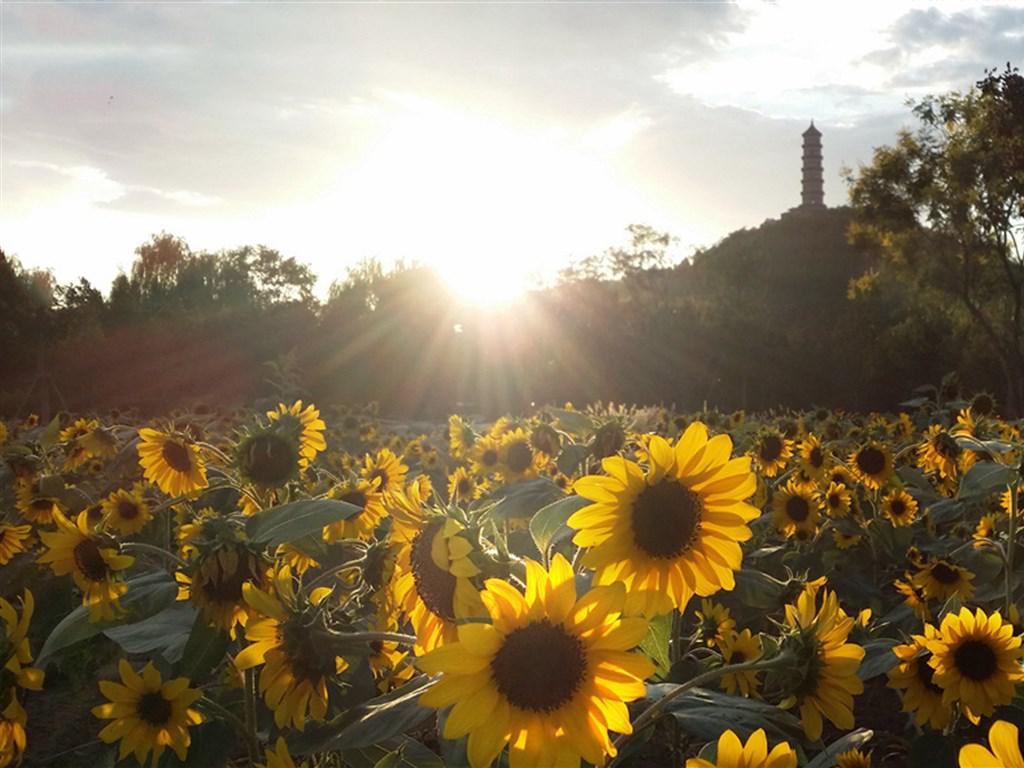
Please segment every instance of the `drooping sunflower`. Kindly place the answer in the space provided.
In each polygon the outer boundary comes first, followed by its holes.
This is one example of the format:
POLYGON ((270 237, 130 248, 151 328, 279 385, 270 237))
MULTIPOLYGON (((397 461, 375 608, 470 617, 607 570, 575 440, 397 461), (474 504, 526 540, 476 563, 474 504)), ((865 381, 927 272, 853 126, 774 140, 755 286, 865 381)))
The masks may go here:
POLYGON ((18 479, 16 486, 16 509, 27 521, 40 525, 49 525, 53 523, 54 512, 64 509, 57 498, 44 493, 40 487, 39 481, 28 478, 18 479))
POLYGON ((636 463, 615 455, 601 461, 607 476, 587 476, 575 481, 575 492, 594 503, 572 514, 567 523, 577 531, 573 540, 580 547, 589 547, 581 562, 596 571, 595 583, 601 585, 621 581, 627 586, 631 613, 634 609, 650 615, 684 609, 692 595, 709 596, 722 589, 731 590, 735 583, 733 573, 743 561, 739 543, 752 537, 747 524, 759 515, 759 511, 745 502, 756 490, 756 479, 747 456, 730 459, 732 442, 728 434, 708 438, 706 426, 694 421, 674 446, 658 435, 650 441, 650 463, 646 472, 636 463))
POLYGON ((0 636, 0 674, 8 678, 7 683, 13 683, 13 687, 36 691, 42 690, 44 678, 44 670, 28 666, 33 659, 27 635, 34 609, 34 599, 30 590, 24 589, 21 601, 21 616, 12 604, 0 597, 0 627, 3 631, 0 636))
POLYGON ((318 453, 326 449, 326 442, 323 434, 326 427, 325 421, 321 420, 319 410, 310 404, 303 409, 303 400, 298 400, 290 406, 280 403, 276 410, 269 411, 265 414, 271 422, 293 423, 299 434, 301 455, 300 466, 304 468, 310 464, 318 453))
POLYGON ((893 474, 894 468, 892 453, 886 444, 873 440, 868 442, 850 454, 848 461, 851 471, 857 480, 870 490, 878 490, 885 485, 893 474))
POLYGON ((87 434, 99 426, 99 422, 95 419, 80 418, 59 432, 59 441, 65 444, 66 457, 64 464, 65 471, 74 471, 87 462, 91 454, 78 442, 78 438, 87 434))
POLYGON ((931 612, 928 606, 927 598, 922 589, 914 585, 912 581, 912 574, 906 572, 904 580, 894 580, 894 586, 897 591, 904 595, 904 603, 913 610, 915 615, 922 621, 928 621, 931 617, 931 612))
POLYGON ((918 508, 918 501, 906 491, 902 489, 893 489, 882 498, 882 512, 894 527, 904 527, 910 525, 916 519, 918 508))
POLYGON ((938 638, 936 627, 926 623, 924 627, 924 635, 912 635, 910 643, 898 645, 892 648, 892 652, 901 661, 888 672, 888 687, 901 691, 902 711, 913 714, 917 726, 929 725, 932 729, 941 731, 950 723, 953 713, 951 705, 943 701, 943 690, 933 681, 934 671, 928 662, 931 655, 927 648, 929 642, 938 638))
POLYGON ((456 414, 449 415, 448 426, 449 452, 452 457, 459 459, 467 457, 474 443, 474 434, 471 426, 460 416, 456 414))
POLYGON ((5 523, 0 523, 0 566, 8 564, 16 555, 27 550, 31 541, 32 529, 30 525, 12 525, 5 523))
POLYGON ((923 442, 917 446, 917 465, 926 472, 934 472, 943 478, 955 478, 957 474, 957 463, 962 451, 953 434, 940 424, 933 424, 926 429, 923 435, 923 442))
POLYGON ((148 505, 143 496, 143 485, 136 482, 131 489, 120 489, 110 494, 102 503, 105 524, 126 535, 136 533, 144 527, 153 516, 148 505))
POLYGON ((499 448, 499 458, 498 473, 505 482, 512 482, 535 477, 543 466, 546 460, 546 456, 533 448, 529 433, 520 428, 506 433, 502 436, 499 448))
POLYGON ((753 732, 745 744, 739 738, 731 729, 727 729, 720 736, 717 743, 716 760, 712 763, 701 758, 687 758, 686 768, 797 768, 798 755, 787 742, 780 742, 769 751, 766 733, 762 728, 753 732))
POLYGON ((243 597, 243 587, 247 582, 261 588, 266 584, 268 566, 261 554, 250 549, 244 541, 219 541, 214 544, 198 547, 191 575, 180 573, 176 574, 183 587, 178 599, 190 599, 208 622, 228 632, 231 637, 235 637, 237 625, 246 625, 251 612, 243 597))
POLYGON ((773 500, 773 522, 777 531, 788 538, 802 533, 806 536, 812 535, 817 529, 820 517, 820 497, 812 487, 802 484, 795 478, 790 478, 782 488, 776 490, 773 500))
POLYGON ((263 490, 279 488, 298 477, 301 468, 308 464, 308 460, 302 453, 298 423, 288 423, 290 416, 285 420, 277 420, 269 426, 247 430, 241 437, 235 450, 235 462, 241 478, 245 483, 263 490))
POLYGON ((27 722, 27 714, 17 699, 16 692, 13 688, 9 691, 7 700, 0 699, 0 704, 3 708, 0 712, 0 767, 5 768, 11 764, 20 763, 27 746, 26 726, 27 722))
POLYGON ((973 583, 974 574, 970 571, 945 559, 939 559, 925 565, 914 574, 911 579, 912 584, 923 592, 926 598, 944 601, 956 594, 961 600, 969 600, 974 591, 973 583))
POLYGON ((143 669, 141 675, 135 672, 127 661, 123 659, 119 663, 119 671, 122 683, 104 680, 99 682, 100 691, 110 700, 92 709, 92 714, 100 719, 113 721, 100 730, 99 737, 104 743, 111 744, 120 741, 119 760, 132 753, 140 764, 144 764, 151 753, 154 767, 168 746, 172 749, 179 760, 185 761, 191 741, 189 728, 203 722, 202 715, 191 706, 203 695, 200 690, 190 687, 188 678, 182 677, 165 681, 150 661, 143 669))
POLYGON ((927 648, 933 654, 928 662, 935 671, 933 680, 944 690, 943 703, 959 702, 966 716, 976 724, 982 716, 991 716, 996 706, 1007 704, 1013 699, 1016 684, 1024 679, 1021 667, 1021 657, 1024 653, 1020 637, 1014 636, 1012 625, 997 611, 989 615, 979 608, 973 613, 966 607, 962 607, 958 614, 949 613, 944 617, 939 630, 939 636, 927 641, 927 648))
POLYGON ((858 545, 862 541, 863 536, 859 534, 851 534, 836 528, 832 528, 833 544, 840 550, 848 550, 858 545))
POLYGON ((801 442, 799 452, 801 468, 812 479, 820 482, 825 475, 829 461, 829 455, 823 447, 819 438, 813 433, 809 433, 801 442))
POLYGON ((853 696, 863 692, 863 683, 856 673, 865 654, 863 647, 846 641, 855 621, 840 608, 835 592, 822 590, 821 606, 817 609, 817 591, 804 590, 799 596, 796 605, 786 605, 786 622, 793 632, 783 639, 783 648, 792 650, 797 659, 795 672, 790 669, 783 674, 797 676, 788 683, 790 694, 779 704, 784 708, 798 707, 805 734, 813 742, 821 737, 824 716, 838 728, 848 730, 854 727, 853 696))
POLYGON ((364 466, 361 472, 362 477, 370 483, 376 482, 376 490, 387 497, 396 493, 401 493, 405 485, 408 468, 390 449, 384 448, 372 456, 368 454, 364 457, 364 466))
POLYGON ((728 608, 707 598, 701 600, 701 608, 695 611, 695 617, 698 623, 698 630, 702 639, 708 647, 712 646, 725 635, 735 630, 736 622, 731 616, 728 608))
POLYGON ((959 754, 959 768, 1024 768, 1024 758, 1021 751, 1018 727, 1008 721, 998 720, 991 725, 988 735, 989 749, 980 744, 969 744, 962 747, 959 754))
POLYGON ((323 539, 329 543, 350 539, 369 540, 387 514, 383 495, 374 484, 364 479, 355 479, 334 487, 327 494, 328 498, 346 502, 361 507, 362 511, 346 519, 332 523, 324 528, 323 539))
POLYGON ((138 445, 139 462, 143 469, 145 478, 156 485, 166 494, 173 497, 193 495, 208 486, 205 463, 198 446, 184 436, 166 433, 150 428, 141 428, 139 432, 140 441, 138 445))
POLYGON ((455 739, 468 735, 468 759, 472 768, 489 767, 508 743, 512 767, 529 768, 579 764, 581 757, 596 766, 617 752, 607 732, 631 733, 632 728, 626 703, 644 695, 644 680, 655 671, 652 663, 644 655, 628 652, 642 642, 649 625, 643 618, 624 618, 625 589, 621 583, 595 587, 577 600, 574 572, 567 560, 556 554, 549 573, 534 561, 527 561, 526 596, 501 579, 489 579, 481 596, 492 622, 459 624, 457 641, 432 651, 417 662, 426 673, 442 675, 438 683, 420 697, 420 704, 437 708, 451 707, 444 729, 444 738, 455 739))
POLYGON ((501 443, 500 439, 488 435, 482 437, 475 442, 470 453, 473 473, 480 477, 485 478, 495 474, 499 468, 501 443))
MULTIPOLYGON (((722 655, 722 662, 728 665, 752 662, 760 659, 763 654, 763 649, 760 636, 752 634, 748 628, 741 632, 729 631, 718 640, 717 645, 722 655)), ((725 673, 720 680, 721 687, 729 694, 749 697, 757 695, 758 681, 758 672, 754 671, 725 673)))
POLYGON ((58 576, 71 574, 75 583, 83 593, 83 605, 87 606, 91 621, 115 618, 119 597, 127 592, 128 588, 118 573, 128 568, 136 561, 134 557, 120 553, 91 532, 86 513, 80 513, 73 523, 57 510, 54 515, 54 520, 57 525, 57 531, 41 531, 39 535, 47 550, 39 556, 38 562, 49 564, 54 574, 58 576))
POLYGON ((996 514, 991 513, 981 516, 972 536, 975 540, 994 539, 997 533, 998 527, 998 523, 996 514))
POLYGON ((471 579, 480 574, 480 568, 471 560, 474 544, 463 534, 465 526, 452 518, 431 514, 425 509, 414 486, 410 486, 406 493, 392 496, 388 507, 394 521, 390 539, 399 547, 391 589, 396 603, 410 620, 417 638, 415 649, 418 655, 457 639, 456 618, 487 615, 478 593, 471 579))
POLYGON ((326 587, 314 590, 307 600, 296 593, 290 569, 285 565, 275 572, 273 580, 275 596, 246 583, 243 588, 245 601, 263 616, 249 620, 245 628, 246 639, 251 643, 235 657, 235 666, 242 671, 263 665, 259 675, 259 689, 267 706, 274 714, 275 724, 281 729, 288 724, 302 731, 308 718, 318 722, 324 720, 328 706, 327 680, 347 669, 347 662, 322 646, 313 630, 311 615, 318 604, 330 595, 331 589, 326 587))
POLYGON ((758 438, 752 450, 754 460, 761 473, 767 477, 774 477, 784 468, 793 454, 794 441, 787 439, 780 431, 773 429, 766 429, 758 438))
POLYGON ((459 467, 449 476, 448 485, 448 498, 452 503, 466 504, 480 497, 485 487, 484 481, 480 481, 464 467, 459 467))

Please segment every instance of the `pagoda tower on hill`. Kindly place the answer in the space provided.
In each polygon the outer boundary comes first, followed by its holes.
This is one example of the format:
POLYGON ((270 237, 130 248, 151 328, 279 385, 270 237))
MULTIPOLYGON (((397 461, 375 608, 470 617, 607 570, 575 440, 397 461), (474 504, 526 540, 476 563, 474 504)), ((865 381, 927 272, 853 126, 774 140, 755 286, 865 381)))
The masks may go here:
POLYGON ((803 139, 801 209, 819 209, 824 208, 823 174, 821 132, 814 126, 813 119, 808 129, 802 135, 803 139))

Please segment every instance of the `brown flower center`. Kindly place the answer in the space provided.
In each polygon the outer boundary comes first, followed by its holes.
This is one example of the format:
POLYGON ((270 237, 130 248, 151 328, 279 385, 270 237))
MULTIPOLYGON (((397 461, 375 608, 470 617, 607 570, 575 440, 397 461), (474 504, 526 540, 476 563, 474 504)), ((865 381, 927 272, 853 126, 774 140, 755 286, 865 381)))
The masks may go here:
POLYGON ((410 560, 417 592, 428 609, 441 618, 447 621, 454 621, 454 596, 456 585, 456 576, 437 566, 432 557, 431 551, 434 537, 439 534, 444 524, 444 520, 438 519, 426 524, 424 528, 414 539, 411 547, 410 560))
POLYGON ((655 485, 646 486, 636 499, 633 505, 631 521, 635 545, 650 556, 659 559, 674 559, 689 550, 696 540, 699 532, 703 505, 701 497, 676 480, 664 479, 655 485))
POLYGON ((560 625, 554 625, 547 619, 542 619, 512 632, 506 637, 491 662, 491 671, 498 691, 516 708, 536 712, 552 712, 570 701, 581 685, 587 672, 587 661, 584 646, 578 637, 568 632, 560 625))
POLYGON ((940 583, 946 585, 956 584, 960 579, 959 571, 944 562, 940 561, 931 566, 930 572, 933 578, 940 583))
POLYGON ((995 653, 988 643, 980 640, 967 640, 958 647, 954 654, 954 662, 957 669, 964 676, 975 682, 985 681, 998 669, 998 660, 995 653))
POLYGON ((119 499, 116 508, 118 517, 124 520, 133 520, 137 518, 141 512, 138 505, 134 501, 126 499, 119 499))
POLYGON ((916 666, 917 678, 926 689, 931 692, 940 695, 943 693, 943 689, 933 682, 934 670, 927 662, 930 655, 917 659, 916 666))
POLYGON ((533 458, 533 454, 529 445, 524 442, 515 442, 510 445, 508 450, 506 463, 510 471, 516 474, 524 473, 531 465, 533 458))
POLYGON ((772 462, 779 458, 782 452, 783 444, 780 438, 774 435, 768 435, 762 438, 759 447, 759 458, 766 463, 772 462))
POLYGON ((137 705, 138 718, 153 726, 164 726, 171 718, 173 710, 170 702, 166 700, 158 690, 142 694, 137 705))
POLYGON ((75 546, 73 553, 75 564, 84 577, 90 581, 99 582, 105 580, 108 574, 108 566, 102 555, 98 544, 91 538, 85 538, 75 546))
POLYGON ((171 439, 167 439, 163 444, 161 453, 164 460, 172 469, 183 473, 191 471, 192 467, 192 462, 191 455, 187 447, 178 441, 171 439))
POLYGON ((811 466, 817 469, 823 466, 824 462, 824 458, 823 453, 820 447, 815 446, 809 453, 808 462, 811 466))
POLYGON ((866 475, 871 476, 879 475, 885 469, 886 463, 886 458, 883 451, 873 446, 867 446, 859 451, 856 455, 855 460, 859 470, 866 475))
POLYGON ((810 506, 806 500, 800 496, 794 496, 787 500, 785 507, 786 514, 789 519, 798 524, 804 522, 810 516, 810 506))

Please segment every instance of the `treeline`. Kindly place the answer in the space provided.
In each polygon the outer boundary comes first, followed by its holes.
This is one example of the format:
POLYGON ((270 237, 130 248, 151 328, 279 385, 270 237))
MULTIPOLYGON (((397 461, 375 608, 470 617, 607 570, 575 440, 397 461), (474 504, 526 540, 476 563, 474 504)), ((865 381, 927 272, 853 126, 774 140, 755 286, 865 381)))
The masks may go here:
POLYGON ((991 71, 968 92, 926 97, 912 107, 920 127, 900 132, 894 146, 877 148, 871 163, 848 175, 853 208, 792 211, 755 229, 741 230, 676 265, 669 262, 670 236, 645 226, 630 226, 631 242, 567 268, 558 284, 501 309, 459 304, 433 272, 420 266, 384 270, 372 261, 358 266, 320 302, 314 296, 315 277, 309 268, 264 246, 195 254, 178 238, 162 233, 138 248, 130 273, 118 276, 106 295, 84 281, 56 286, 49 273, 27 270, 0 255, 0 413, 46 409, 51 400, 73 410, 137 407, 152 414, 199 403, 231 407, 263 394, 313 398, 318 404, 377 401, 386 414, 432 417, 458 410, 488 414, 524 410, 533 403, 602 401, 675 404, 680 410, 826 406, 865 411, 893 409, 917 387, 955 375, 967 391, 992 393, 1011 417, 1024 410, 1024 78, 1011 66, 991 71))
MULTIPOLYGON (((929 315, 897 293, 848 298, 849 283, 871 265, 847 242, 848 208, 816 212, 796 211, 751 230, 742 230, 677 265, 666 264, 670 238, 645 226, 630 227, 631 243, 569 268, 558 284, 498 310, 458 303, 431 269, 400 266, 387 272, 371 261, 358 266, 320 302, 313 295, 315 277, 307 267, 261 246, 214 253, 193 253, 181 239, 162 233, 139 247, 130 273, 118 276, 106 295, 85 281, 55 286, 47 274, 21 269, 13 259, 0 258, 0 313, 5 352, 0 363, 3 412, 38 410, 45 402, 75 410, 137 408, 153 413, 200 403, 228 407, 271 394, 311 397, 318 403, 378 401, 385 412, 403 416, 435 416, 456 410, 491 413, 528 408, 531 403, 603 401, 674 404, 695 409, 706 403, 723 409, 821 405, 854 409, 890 409, 918 383, 936 380, 963 360, 961 344, 950 344, 954 331, 941 313, 929 315)), ((961 372, 972 386, 997 392, 999 383, 971 373, 985 369, 981 358, 961 372)))

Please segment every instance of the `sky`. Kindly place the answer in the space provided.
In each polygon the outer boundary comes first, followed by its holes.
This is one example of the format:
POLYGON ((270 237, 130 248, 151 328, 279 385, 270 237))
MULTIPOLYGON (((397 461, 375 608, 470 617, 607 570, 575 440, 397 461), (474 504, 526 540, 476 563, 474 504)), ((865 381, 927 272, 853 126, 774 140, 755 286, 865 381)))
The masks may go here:
POLYGON ((262 243, 309 264, 320 277, 319 293, 363 258, 433 264, 457 288, 488 302, 513 293, 528 281, 548 279, 569 262, 623 243, 628 223, 648 223, 677 237, 674 255, 685 256, 739 228, 755 226, 800 203, 800 135, 812 118, 823 134, 826 205, 844 204, 847 195, 840 169, 870 161, 872 147, 893 142, 899 128, 913 125, 906 99, 971 86, 989 68, 1024 63, 1024 3, 775 2, 348 3, 334 2, 4 2, 0 2, 0 246, 27 266, 51 268, 62 283, 84 276, 105 291, 118 272, 130 269, 136 247, 161 230, 180 236, 196 251, 262 243))

